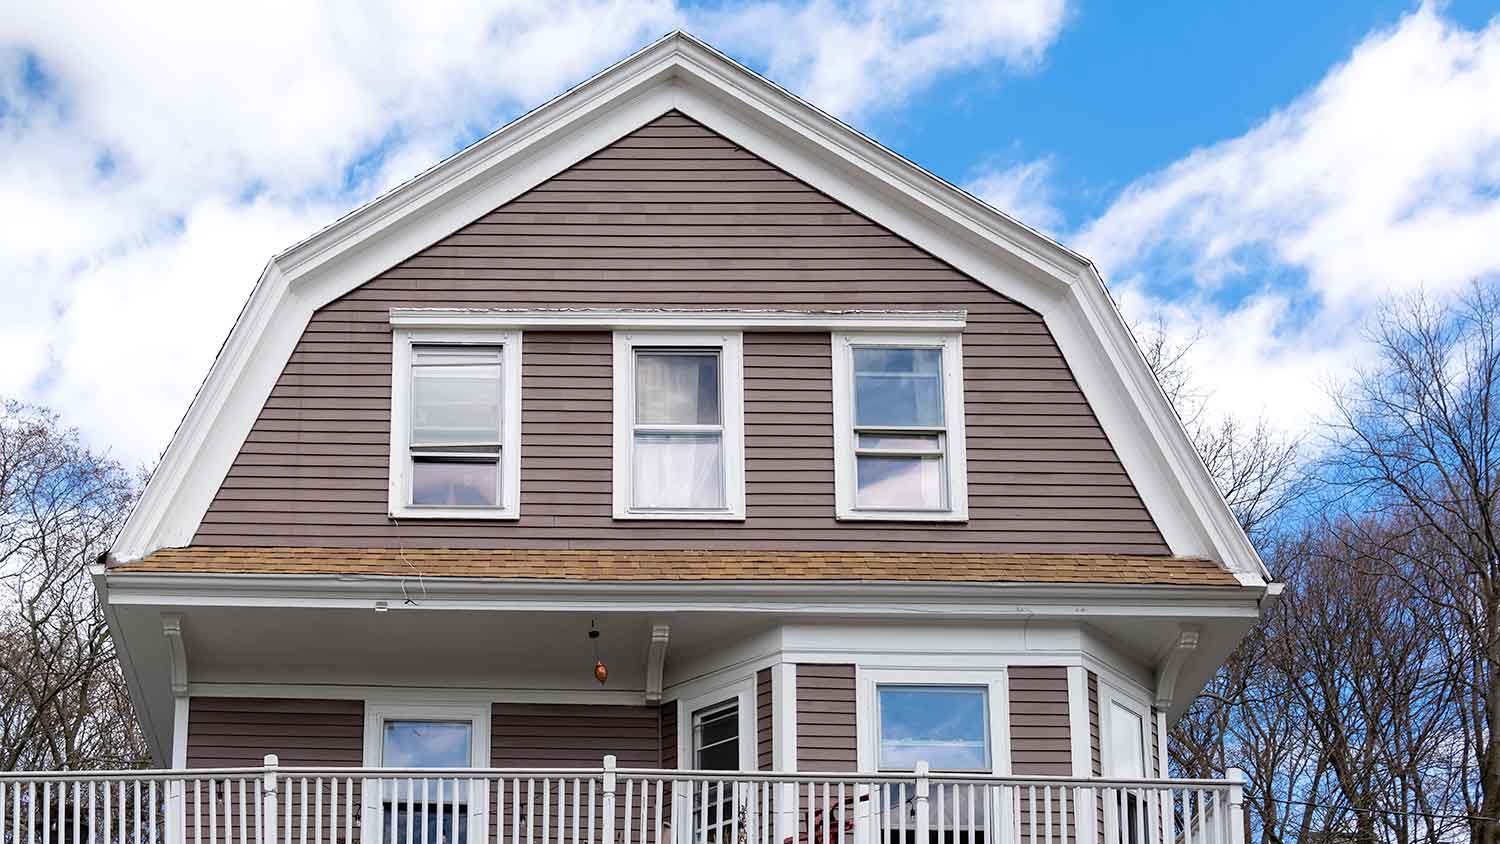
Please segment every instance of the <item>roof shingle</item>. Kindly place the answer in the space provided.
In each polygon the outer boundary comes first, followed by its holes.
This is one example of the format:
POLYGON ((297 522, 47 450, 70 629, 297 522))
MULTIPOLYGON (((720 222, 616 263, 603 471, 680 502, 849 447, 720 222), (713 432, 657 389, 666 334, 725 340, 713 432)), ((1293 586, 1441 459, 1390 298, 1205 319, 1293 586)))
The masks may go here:
POLYGON ((192 546, 159 550, 138 561, 112 565, 115 571, 181 573, 297 574, 456 577, 571 581, 834 581, 953 583, 1044 583, 1215 586, 1236 586, 1236 577, 1209 559, 1159 556, 1032 554, 962 552, 858 551, 760 551, 509 549, 494 550, 192 546))

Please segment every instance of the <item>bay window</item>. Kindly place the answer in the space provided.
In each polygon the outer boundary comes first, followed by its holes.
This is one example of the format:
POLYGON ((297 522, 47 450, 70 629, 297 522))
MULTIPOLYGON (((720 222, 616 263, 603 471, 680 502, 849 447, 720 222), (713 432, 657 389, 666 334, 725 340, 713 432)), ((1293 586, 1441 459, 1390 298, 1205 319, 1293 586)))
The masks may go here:
POLYGON ((743 406, 741 367, 741 339, 738 333, 709 335, 644 333, 615 334, 614 369, 614 514, 616 518, 661 519, 742 519, 744 515, 743 406))

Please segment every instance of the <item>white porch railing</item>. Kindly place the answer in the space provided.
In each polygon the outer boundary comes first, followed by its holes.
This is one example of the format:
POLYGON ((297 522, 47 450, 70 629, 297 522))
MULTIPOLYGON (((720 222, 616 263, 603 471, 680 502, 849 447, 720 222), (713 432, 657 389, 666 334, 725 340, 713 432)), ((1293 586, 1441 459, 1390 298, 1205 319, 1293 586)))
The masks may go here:
POLYGON ((617 768, 611 755, 599 769, 451 769, 281 768, 270 755, 262 768, 173 771, 0 773, 0 844, 534 844, 1243 844, 1242 789, 1237 775, 1229 781, 1192 780, 1035 778, 930 774, 922 764, 913 775, 690 771, 617 768))

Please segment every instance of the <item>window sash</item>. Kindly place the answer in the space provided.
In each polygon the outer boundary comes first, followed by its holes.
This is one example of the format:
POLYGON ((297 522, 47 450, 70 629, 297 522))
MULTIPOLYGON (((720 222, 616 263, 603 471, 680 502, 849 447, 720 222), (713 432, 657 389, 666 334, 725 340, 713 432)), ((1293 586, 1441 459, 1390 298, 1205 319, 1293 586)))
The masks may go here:
POLYGON ((631 482, 629 486, 630 504, 629 509, 634 512, 661 513, 723 512, 730 508, 727 484, 727 460, 725 436, 725 381, 723 348, 710 346, 670 346, 664 347, 642 344, 631 347, 630 356, 632 394, 630 398, 631 434, 628 444, 628 463, 631 468, 631 482), (702 506, 664 506, 641 504, 636 489, 639 480, 636 468, 638 437, 643 434, 718 434, 719 462, 717 477, 717 504, 702 506), (715 414, 719 423, 671 423, 639 421, 641 384, 638 364, 641 353, 665 355, 702 356, 712 355, 717 369, 717 388, 715 414))
POLYGON ((435 342, 412 344, 407 376, 409 398, 405 504, 412 509, 453 509, 483 511, 501 509, 510 504, 505 499, 505 479, 504 450, 507 382, 504 369, 509 343, 475 345, 435 342), (417 421, 421 409, 418 404, 418 382, 424 370, 460 369, 481 366, 492 367, 496 369, 495 437, 460 441, 431 441, 419 439, 417 421), (481 463, 494 466, 495 484, 492 503, 419 503, 417 499, 417 463, 453 465, 469 463, 481 463))

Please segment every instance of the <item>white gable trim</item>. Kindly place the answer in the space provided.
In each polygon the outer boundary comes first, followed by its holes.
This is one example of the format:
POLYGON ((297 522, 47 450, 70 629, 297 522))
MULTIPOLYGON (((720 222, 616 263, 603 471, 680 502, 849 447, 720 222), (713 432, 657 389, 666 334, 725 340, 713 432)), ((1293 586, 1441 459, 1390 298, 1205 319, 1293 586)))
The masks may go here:
POLYGON ((677 109, 915 243, 980 281, 1042 314, 1085 394, 1173 553, 1218 559, 1247 586, 1265 583, 1266 571, 1229 510, 1141 355, 1096 271, 1086 260, 918 167, 687 35, 674 33, 530 113, 275 258, 269 265, 114 547, 116 557, 132 560, 160 547, 188 544, 314 310, 666 111, 677 109))

